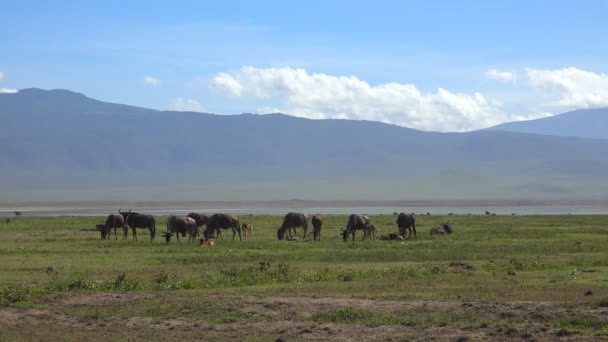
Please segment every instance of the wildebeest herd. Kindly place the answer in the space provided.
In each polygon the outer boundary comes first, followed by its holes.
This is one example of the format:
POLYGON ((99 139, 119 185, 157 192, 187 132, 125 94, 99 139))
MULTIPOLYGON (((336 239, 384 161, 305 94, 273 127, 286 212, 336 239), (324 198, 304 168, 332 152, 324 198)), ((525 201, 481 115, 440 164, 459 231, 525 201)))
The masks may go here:
MULTIPOLYGON (((194 241, 200 236, 201 243, 222 237, 221 231, 226 228, 233 231, 233 241, 238 233, 239 241, 244 236, 253 235, 253 226, 249 223, 240 224, 238 217, 228 214, 219 213, 208 215, 193 212, 185 216, 171 216, 167 218, 166 230, 162 235, 168 244, 174 235, 179 243, 181 238, 188 237, 188 241, 194 241)), ((120 209, 118 215, 114 214, 108 215, 104 224, 98 224, 96 228, 100 231, 102 239, 109 239, 114 232, 114 239, 118 239, 117 230, 122 228, 123 240, 127 238, 129 228, 131 228, 133 239, 137 241, 137 228, 150 230, 150 240, 155 239, 156 231, 156 221, 154 216, 137 213, 130 210, 124 211, 120 209)), ((303 213, 289 212, 284 218, 277 231, 277 240, 298 241, 297 228, 303 228, 303 240, 307 237, 309 216, 303 213)), ((348 218, 345 228, 340 232, 344 242, 351 238, 354 242, 357 231, 361 231, 363 235, 362 239, 375 239, 377 230, 375 225, 370 222, 370 218, 366 215, 351 214, 348 218)), ((414 214, 399 213, 396 222, 399 234, 390 234, 380 238, 391 240, 403 240, 411 238, 412 234, 417 238, 416 225, 416 219, 414 214)), ((312 217, 313 237, 314 241, 320 241, 323 222, 321 215, 317 214, 312 217)), ((430 235, 441 235, 454 233, 451 223, 445 222, 430 230, 430 235)))

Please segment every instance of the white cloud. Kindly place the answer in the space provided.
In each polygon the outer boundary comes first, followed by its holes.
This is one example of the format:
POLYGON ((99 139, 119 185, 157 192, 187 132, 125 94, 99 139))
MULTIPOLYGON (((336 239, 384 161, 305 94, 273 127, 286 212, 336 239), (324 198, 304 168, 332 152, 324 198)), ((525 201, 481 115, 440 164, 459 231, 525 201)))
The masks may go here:
POLYGON ((13 94, 18 92, 18 90, 16 89, 4 88, 0 88, 0 94, 13 94))
POLYGON ((143 80, 144 84, 152 86, 156 86, 160 85, 161 81, 157 78, 150 76, 145 76, 143 80))
POLYGON ((197 100, 193 99, 187 99, 179 97, 179 98, 174 99, 171 104, 171 109, 177 111, 187 111, 204 112, 205 110, 203 106, 197 100))
POLYGON ((507 82, 513 82, 517 80, 518 76, 516 73, 508 71, 500 71, 495 69, 491 69, 486 72, 486 76, 490 79, 507 82))
POLYGON ((608 106, 608 75, 603 73, 598 73, 584 70, 572 67, 567 68, 550 70, 530 69, 525 69, 529 84, 543 95, 549 102, 544 105, 554 107, 559 110, 600 107, 608 106))
POLYGON ((435 92, 422 92, 413 84, 391 83, 372 85, 354 76, 337 76, 320 73, 309 73, 306 69, 282 68, 258 68, 247 66, 233 72, 216 74, 210 81, 210 87, 230 97, 251 97, 264 100, 277 99, 283 102, 286 112, 290 114, 314 119, 331 118, 342 118, 379 121, 425 130, 452 131, 464 131, 487 127, 512 120, 516 117, 509 115, 502 111, 498 101, 488 100, 480 93, 455 93, 439 87, 435 92))
POLYGON ((3 72, 0 72, 0 81, 2 81, 3 80, 5 76, 3 72))

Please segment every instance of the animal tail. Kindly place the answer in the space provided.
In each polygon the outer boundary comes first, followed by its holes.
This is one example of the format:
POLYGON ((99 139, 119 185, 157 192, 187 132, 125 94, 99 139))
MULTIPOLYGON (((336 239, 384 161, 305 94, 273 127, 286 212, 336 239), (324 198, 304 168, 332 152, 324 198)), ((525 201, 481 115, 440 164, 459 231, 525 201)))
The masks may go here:
POLYGON ((151 228, 151 239, 154 239, 155 238, 156 230, 155 219, 156 218, 152 217, 151 228))

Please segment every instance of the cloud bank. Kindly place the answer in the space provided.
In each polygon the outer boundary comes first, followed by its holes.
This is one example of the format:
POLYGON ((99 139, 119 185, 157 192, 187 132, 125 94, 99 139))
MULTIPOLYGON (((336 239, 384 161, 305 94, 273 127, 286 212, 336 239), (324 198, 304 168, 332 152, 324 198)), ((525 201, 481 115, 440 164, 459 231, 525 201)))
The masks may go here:
POLYGON ((608 106, 608 75, 603 73, 598 73, 584 70, 572 67, 567 68, 550 70, 526 69, 525 72, 530 85, 551 100, 545 105, 564 110, 583 108, 592 108, 608 106))
POLYGON ((337 118, 378 121, 426 130, 453 131, 466 131, 490 126, 507 121, 520 119, 520 117, 510 116, 501 110, 500 106, 489 100, 480 93, 459 93, 440 88, 432 92, 422 92, 414 84, 390 83, 372 85, 354 76, 337 76, 320 73, 309 73, 306 69, 282 68, 258 68, 247 66, 236 71, 216 74, 210 81, 210 87, 220 93, 233 98, 250 97, 263 100, 279 99, 286 106, 281 110, 292 115, 316 119, 337 118))
POLYGON ((305 69, 287 67, 277 68, 260 68, 246 66, 237 70, 215 74, 209 82, 210 88, 223 95, 235 99, 254 99, 263 103, 260 110, 269 109, 312 119, 334 118, 377 121, 425 130, 444 131, 468 131, 488 127, 506 122, 541 118, 572 109, 608 106, 608 75, 574 68, 555 69, 551 70, 529 69, 510 71, 491 69, 486 72, 485 77, 502 83, 509 82, 523 93, 529 93, 530 103, 521 103, 521 98, 510 98, 507 91, 504 96, 496 95, 490 98, 479 92, 455 92, 440 87, 433 91, 421 91, 415 84, 391 82, 373 85, 354 76, 340 76, 310 72, 305 69), (518 108, 509 110, 504 108, 518 108))

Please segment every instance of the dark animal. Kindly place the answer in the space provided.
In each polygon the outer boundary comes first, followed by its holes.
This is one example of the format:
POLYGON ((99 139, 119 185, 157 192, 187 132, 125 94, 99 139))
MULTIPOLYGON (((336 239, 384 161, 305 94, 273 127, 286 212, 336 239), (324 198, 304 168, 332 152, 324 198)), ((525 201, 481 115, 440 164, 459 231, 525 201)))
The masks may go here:
POLYGON ((293 229, 294 234, 297 235, 295 228, 298 227, 302 227, 304 231, 304 238, 306 238, 307 231, 308 227, 308 218, 307 214, 290 212, 290 213, 286 214, 284 218, 283 222, 279 230, 283 230, 288 232, 289 237, 292 237, 291 230, 293 229))
POLYGON ((164 233, 160 235, 165 238, 165 242, 168 243, 170 242, 171 238, 173 235, 173 233, 169 232, 164 232, 164 233))
POLYGON ((399 231, 400 235, 404 237, 405 239, 405 234, 406 228, 409 232, 408 238, 412 236, 412 230, 416 239, 417 236, 416 234, 415 215, 411 214, 400 213, 397 219, 397 224, 399 231))
POLYGON ((207 224, 207 228, 205 232, 205 239, 211 239, 217 231, 220 236, 222 235, 219 233, 220 229, 227 229, 231 228, 233 233, 233 241, 238 231, 239 239, 242 241, 241 231, 240 226, 239 219, 235 216, 227 214, 222 214, 216 213, 209 217, 207 224))
POLYGON ((488 216, 492 214, 488 211, 485 211, 485 215, 489 215, 488 216))
POLYGON ((199 235, 199 229, 203 229, 201 228, 206 225, 208 220, 208 216, 204 214, 201 214, 192 212, 187 215, 187 217, 189 217, 195 220, 197 225, 196 237, 197 236, 199 235))
POLYGON ((322 217, 318 214, 317 214, 312 217, 313 233, 314 241, 320 241, 321 239, 321 233, 322 223, 323 225, 322 217))
POLYGON ((15 216, 20 216, 23 214, 19 211, 14 211, 15 216))
POLYGON ((167 233, 171 233, 176 235, 178 243, 179 242, 180 234, 184 238, 188 233, 188 241, 194 241, 196 233, 198 227, 196 222, 193 218, 187 217, 182 217, 170 216, 167 220, 167 233))
POLYGON ((346 242, 348 239, 348 235, 352 235, 352 241, 354 241, 355 237, 356 230, 362 230, 364 235, 363 234, 363 239, 367 239, 365 238, 368 237, 368 230, 369 218, 364 215, 351 214, 349 217, 346 228, 343 232, 343 240, 346 242))
POLYGON ((100 231, 101 235, 101 239, 103 240, 107 239, 110 232, 109 233, 109 229, 107 229, 105 224, 97 224, 96 226, 96 230, 100 231))
POLYGON ((450 223, 448 222, 444 222, 438 227, 432 228, 430 231, 430 235, 437 235, 452 234, 453 232, 453 230, 450 223))
POLYGON ((155 218, 151 215, 145 215, 133 212, 130 210, 124 212, 120 209, 119 212, 123 217, 128 227, 131 227, 133 235, 133 240, 138 241, 136 231, 137 228, 147 228, 150 232, 150 240, 154 240, 156 231, 155 218))
POLYGON ((387 235, 389 236, 384 235, 379 238, 382 240, 389 240, 404 241, 404 240, 403 236, 396 234, 391 233, 391 234, 387 235))
POLYGON ((122 227, 123 231, 123 240, 127 238, 128 230, 128 228, 125 223, 124 217, 121 215, 116 215, 112 214, 107 217, 105 224, 108 234, 108 239, 111 232, 114 228, 114 232, 115 240, 117 240, 117 229, 122 227))
POLYGON ((6 219, 6 224, 11 223, 11 219, 12 218, 8 217, 6 219))

